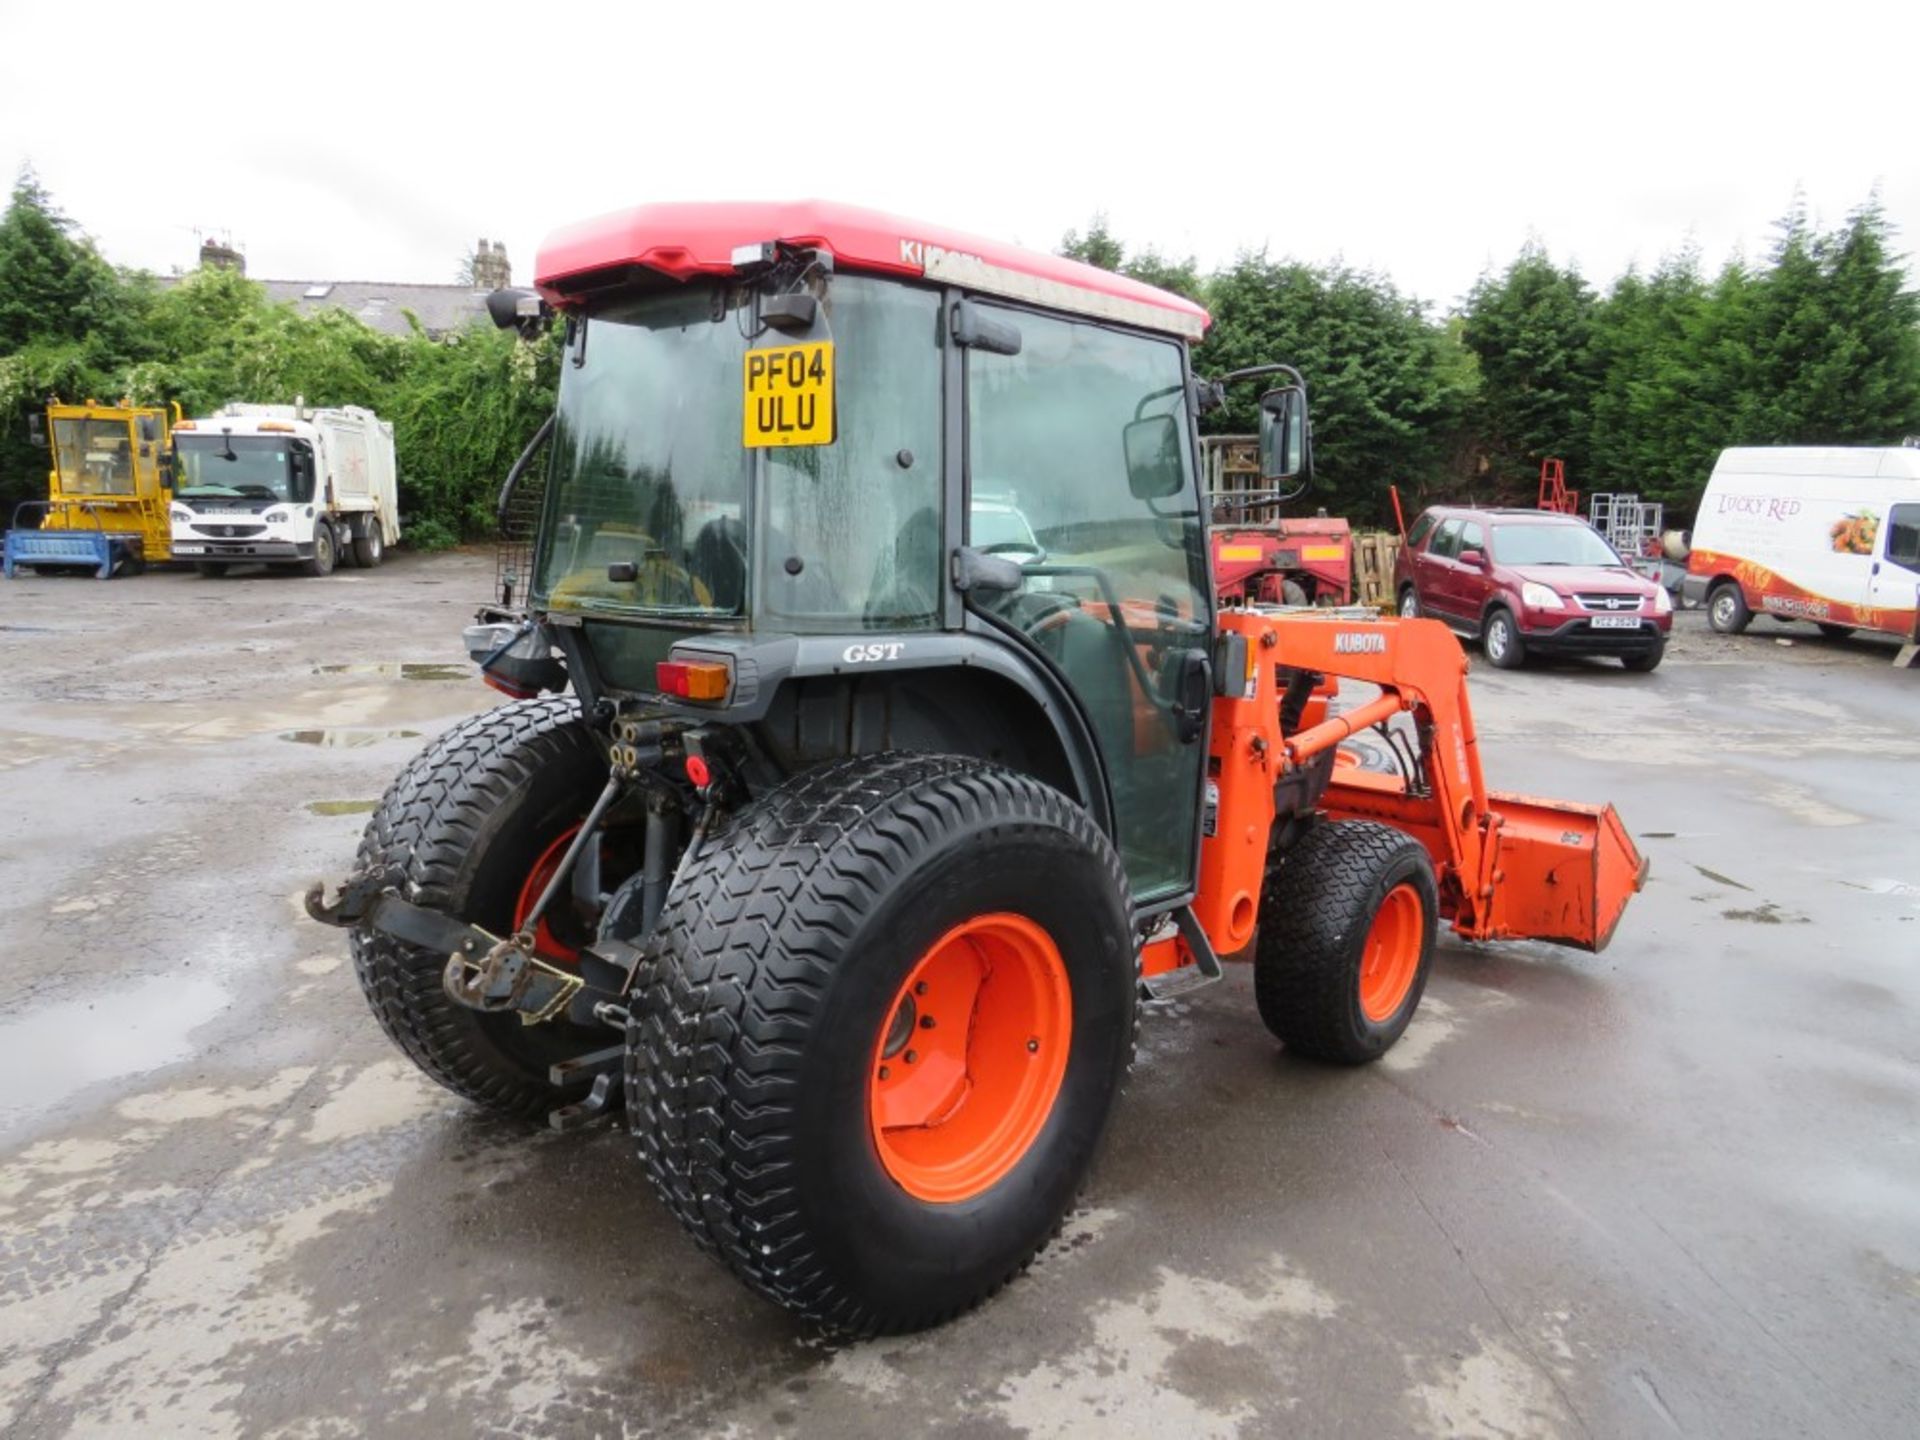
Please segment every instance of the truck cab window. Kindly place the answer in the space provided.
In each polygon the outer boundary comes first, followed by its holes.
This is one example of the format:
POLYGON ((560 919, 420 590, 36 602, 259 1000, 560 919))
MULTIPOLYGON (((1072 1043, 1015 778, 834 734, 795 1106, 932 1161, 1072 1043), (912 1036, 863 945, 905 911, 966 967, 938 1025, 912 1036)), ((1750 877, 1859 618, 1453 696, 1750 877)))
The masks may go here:
POLYGON ((1906 569, 1920 571, 1920 504, 1894 504, 1889 511, 1887 527, 1886 556, 1887 560, 1906 569))

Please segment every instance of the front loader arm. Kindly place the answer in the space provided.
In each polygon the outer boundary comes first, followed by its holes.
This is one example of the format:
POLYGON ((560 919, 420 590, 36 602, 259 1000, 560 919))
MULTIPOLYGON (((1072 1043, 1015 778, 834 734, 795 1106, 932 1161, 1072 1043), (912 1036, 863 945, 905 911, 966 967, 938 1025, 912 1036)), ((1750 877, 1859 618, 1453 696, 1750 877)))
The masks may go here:
POLYGON ((1467 657, 1452 633, 1436 621, 1251 608, 1221 612, 1222 655, 1244 656, 1244 673, 1224 678, 1213 714, 1209 761, 1209 815, 1193 912, 1220 953, 1240 951, 1251 938, 1264 877, 1308 811, 1335 818, 1373 820, 1419 838, 1434 863, 1444 917, 1467 939, 1538 938, 1595 950, 1605 945, 1627 901, 1644 881, 1646 867, 1612 808, 1494 794, 1486 789, 1467 688, 1467 657), (1338 750, 1342 740, 1404 714, 1411 718, 1416 765, 1411 776, 1364 769, 1338 750), (1295 717, 1282 713, 1287 680, 1303 673, 1332 682, 1295 717), (1328 698, 1342 680, 1376 686, 1380 694, 1330 715, 1328 698), (1299 784, 1316 766, 1325 783, 1299 784))

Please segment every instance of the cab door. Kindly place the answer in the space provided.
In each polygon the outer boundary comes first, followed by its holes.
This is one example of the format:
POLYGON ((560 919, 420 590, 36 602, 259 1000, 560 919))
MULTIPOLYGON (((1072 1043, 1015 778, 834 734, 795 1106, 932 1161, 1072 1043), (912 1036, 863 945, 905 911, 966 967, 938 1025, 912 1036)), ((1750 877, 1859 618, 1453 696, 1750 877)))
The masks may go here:
POLYGON ((1882 612, 1883 622, 1900 634, 1911 635, 1915 629, 1916 609, 1920 607, 1920 503, 1906 502, 1892 505, 1882 528, 1882 551, 1871 566, 1869 601, 1873 607, 1882 612))
POLYGON ((1457 517, 1444 520, 1434 532, 1424 552, 1416 558, 1419 596, 1422 609, 1440 616, 1455 618, 1459 615, 1460 599, 1455 581, 1456 561, 1460 543, 1461 521, 1457 517))
POLYGON ((1184 351, 1174 340, 1063 317, 974 302, 980 314, 1018 333, 1017 355, 970 347, 965 358, 966 447, 969 493, 969 544, 1019 564, 1023 583, 1014 591, 973 591, 968 602, 1031 648, 1067 681, 1098 740, 1111 793, 1117 842, 1136 900, 1145 903, 1186 892, 1193 884, 1205 752, 1205 724, 1182 724, 1177 703, 1181 675, 1205 660, 1212 630, 1212 607, 1188 409, 1184 351))

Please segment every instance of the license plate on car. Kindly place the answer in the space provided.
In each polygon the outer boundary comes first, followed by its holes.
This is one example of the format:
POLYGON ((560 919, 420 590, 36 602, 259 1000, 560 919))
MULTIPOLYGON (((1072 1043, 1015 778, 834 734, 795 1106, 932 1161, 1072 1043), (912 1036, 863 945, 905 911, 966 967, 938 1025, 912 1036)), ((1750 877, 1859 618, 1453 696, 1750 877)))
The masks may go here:
POLYGON ((1592 626, 1597 629, 1637 629, 1640 625, 1640 619, 1635 616, 1596 616, 1591 619, 1592 626))
POLYGON ((743 358, 743 444, 749 448, 833 444, 835 417, 834 388, 834 345, 830 340, 799 345, 750 350, 743 358))

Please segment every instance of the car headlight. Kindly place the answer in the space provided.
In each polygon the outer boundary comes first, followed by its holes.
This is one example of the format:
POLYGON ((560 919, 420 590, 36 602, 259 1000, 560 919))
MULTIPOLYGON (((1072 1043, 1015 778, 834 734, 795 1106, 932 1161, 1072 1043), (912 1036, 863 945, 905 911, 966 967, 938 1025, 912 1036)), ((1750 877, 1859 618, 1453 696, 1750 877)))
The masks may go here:
POLYGON ((1653 609, 1656 614, 1670 613, 1672 609, 1672 602, 1668 592, 1663 586, 1656 589, 1653 601, 1653 609))
POLYGON ((1521 591, 1522 602, 1528 607, 1542 609, 1557 609, 1564 608, 1564 602, 1561 596, 1547 585, 1537 582, 1524 582, 1521 591))
POLYGON ((262 518, 266 524, 277 524, 286 522, 289 517, 285 510, 275 509, 265 513, 262 518))
POLYGON ((170 518, 174 521, 180 523, 191 523, 193 516, 192 512, 182 507, 173 507, 170 511, 170 518))

